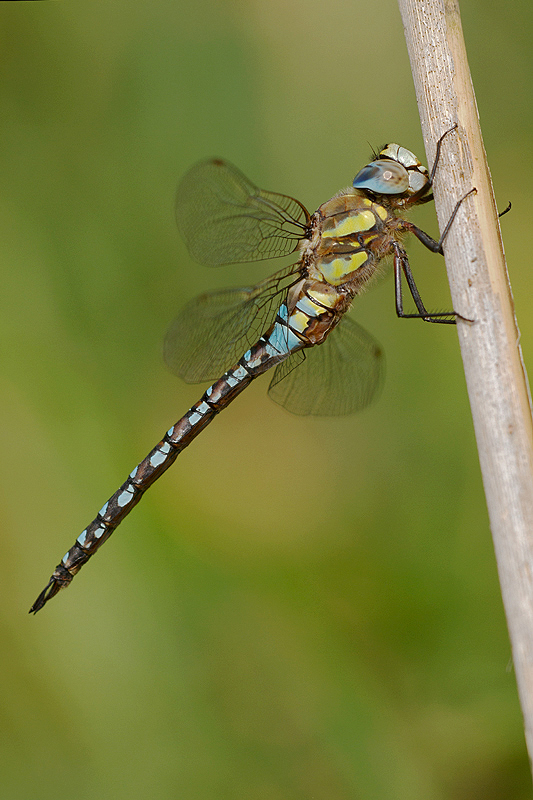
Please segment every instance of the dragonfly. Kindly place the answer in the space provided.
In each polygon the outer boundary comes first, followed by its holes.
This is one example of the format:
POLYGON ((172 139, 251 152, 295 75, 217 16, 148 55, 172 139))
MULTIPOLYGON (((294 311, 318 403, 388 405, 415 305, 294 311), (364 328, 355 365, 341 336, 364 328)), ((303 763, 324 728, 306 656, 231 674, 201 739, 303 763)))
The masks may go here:
POLYGON ((433 200, 432 187, 443 140, 453 128, 439 139, 431 173, 410 151, 393 142, 384 147, 356 175, 351 186, 337 193, 312 215, 296 198, 259 189, 229 162, 216 158, 197 163, 184 177, 176 192, 176 221, 192 258, 211 267, 282 257, 298 250, 298 260, 255 285, 203 294, 187 304, 169 328, 163 350, 167 366, 187 383, 213 382, 200 398, 137 466, 78 537, 54 571, 29 613, 36 613, 65 586, 104 543, 152 485, 211 421, 260 375, 273 369, 268 395, 291 413, 303 415, 344 415, 364 409, 377 394, 383 373, 383 352, 376 340, 347 314, 355 298, 379 275, 387 255, 393 264, 397 316, 404 318, 419 318, 427 322, 453 324, 458 320, 470 321, 456 312, 428 313, 419 294, 402 240, 410 232, 430 251, 443 254, 442 245, 464 197, 460 198, 438 242, 404 217, 410 208, 433 200), (403 311, 402 282, 406 282, 416 309, 412 314, 403 311))

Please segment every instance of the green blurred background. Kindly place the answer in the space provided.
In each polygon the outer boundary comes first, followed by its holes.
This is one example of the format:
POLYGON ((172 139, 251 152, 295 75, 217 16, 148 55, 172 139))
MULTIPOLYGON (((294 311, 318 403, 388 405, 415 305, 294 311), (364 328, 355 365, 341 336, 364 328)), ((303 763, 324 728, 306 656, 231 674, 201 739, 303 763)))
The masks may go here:
MULTIPOLYGON (((451 328, 396 320, 391 276, 357 302, 355 317, 378 337, 387 354, 387 378, 381 399, 358 417, 322 420, 294 418, 266 398, 267 378, 254 383, 182 456, 68 590, 35 618, 26 612, 64 552, 133 467, 204 390, 179 383, 161 364, 161 343, 166 327, 185 301, 201 291, 256 281, 278 268, 280 261, 210 271, 192 263, 175 229, 172 194, 181 175, 199 158, 217 154, 231 160, 262 187, 298 196, 311 210, 349 183, 374 146, 395 139, 425 158, 400 17, 395 2, 238 0, 0 3, 1 53, 1 336, 2 684, 0 796, 10 800, 180 798, 191 800, 521 800, 532 795, 516 688, 456 334, 451 328)), ((498 205, 513 201, 513 211, 502 222, 526 364, 532 359, 530 215, 532 109, 531 100, 533 6, 520 1, 502 16, 501 5, 472 0, 463 7, 463 24, 498 205)), ((449 307, 443 263, 415 241, 410 244, 413 269, 429 308, 449 307)), ((414 217, 423 228, 436 235, 434 210, 425 206, 414 217)))

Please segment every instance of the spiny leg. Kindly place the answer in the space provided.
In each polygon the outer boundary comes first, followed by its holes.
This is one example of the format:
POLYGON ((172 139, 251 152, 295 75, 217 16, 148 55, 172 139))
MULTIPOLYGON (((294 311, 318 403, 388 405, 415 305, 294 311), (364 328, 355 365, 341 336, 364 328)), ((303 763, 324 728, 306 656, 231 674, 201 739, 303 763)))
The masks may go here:
POLYGON ((447 312, 428 312, 424 305, 414 279, 405 250, 396 241, 393 246, 394 248, 394 267, 396 312, 399 318, 418 318, 428 322, 444 324, 456 324, 456 320, 460 319, 467 322, 473 322, 455 311, 447 312), (418 313, 405 313, 403 309, 402 278, 402 273, 404 274, 412 297, 418 313))
POLYGON ((435 253, 443 254, 442 246, 451 228, 459 209, 466 198, 472 194, 477 193, 477 189, 473 188, 458 200, 446 225, 438 241, 434 239, 411 222, 405 221, 402 226, 403 230, 413 233, 426 248, 435 253))
POLYGON ((501 212, 499 212, 498 217, 500 218, 502 217, 510 211, 512 207, 512 204, 510 200, 506 208, 501 212))
POLYGON ((446 136, 458 128, 458 123, 455 123, 453 126, 442 134, 437 142, 436 149, 435 157, 429 178, 430 178, 430 184, 434 183, 433 182, 434 178, 440 157, 442 143, 446 136))
MULTIPOLYGON (((457 319, 472 322, 471 320, 454 311, 448 312, 427 312, 415 283, 405 250, 396 241, 393 246, 394 250, 395 291, 397 316, 401 318, 420 318, 425 321, 444 324, 455 324, 457 319), (403 310, 402 284, 401 279, 402 271, 405 276, 409 289, 415 303, 418 314, 406 314, 403 310)), ((411 222, 406 221, 402 224, 402 229, 413 233, 426 248, 435 253, 443 254, 442 246, 448 234, 459 209, 466 198, 477 191, 474 187, 458 200, 439 240, 434 239, 411 222)))

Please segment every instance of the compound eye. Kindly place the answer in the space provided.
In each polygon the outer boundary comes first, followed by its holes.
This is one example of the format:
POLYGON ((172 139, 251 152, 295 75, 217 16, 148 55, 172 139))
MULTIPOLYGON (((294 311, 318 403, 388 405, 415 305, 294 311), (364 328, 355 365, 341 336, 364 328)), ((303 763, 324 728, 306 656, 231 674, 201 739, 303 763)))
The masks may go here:
POLYGON ((378 159, 365 166, 355 177, 353 183, 354 188, 359 189, 366 189, 377 194, 386 194, 391 195, 404 193, 410 189, 410 177, 408 171, 399 163, 388 160, 384 160, 378 159))
POLYGON ((409 191, 411 194, 415 194, 422 190, 429 182, 429 178, 427 174, 424 174, 420 172, 414 170, 409 172, 409 191))
POLYGON ((420 163, 417 158, 412 152, 401 146, 395 143, 390 143, 378 154, 381 156, 390 158, 398 162, 407 168, 420 167, 420 163))

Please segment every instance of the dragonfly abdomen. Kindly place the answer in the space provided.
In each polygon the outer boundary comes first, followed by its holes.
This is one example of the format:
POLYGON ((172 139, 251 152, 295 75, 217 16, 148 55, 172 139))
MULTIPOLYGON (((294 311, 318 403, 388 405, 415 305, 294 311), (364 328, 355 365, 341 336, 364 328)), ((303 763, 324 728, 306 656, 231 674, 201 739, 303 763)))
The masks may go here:
POLYGON ((229 370, 218 380, 208 388, 200 400, 176 423, 167 432, 163 438, 129 475, 127 479, 105 504, 96 517, 81 534, 54 571, 47 586, 39 596, 29 612, 37 613, 60 589, 67 587, 80 569, 111 535, 120 523, 138 503, 147 489, 172 465, 181 451, 186 448, 220 411, 227 407, 255 378, 287 358, 293 352, 306 346, 306 342, 289 329, 287 308, 285 302, 281 307, 274 323, 269 331, 229 370))

